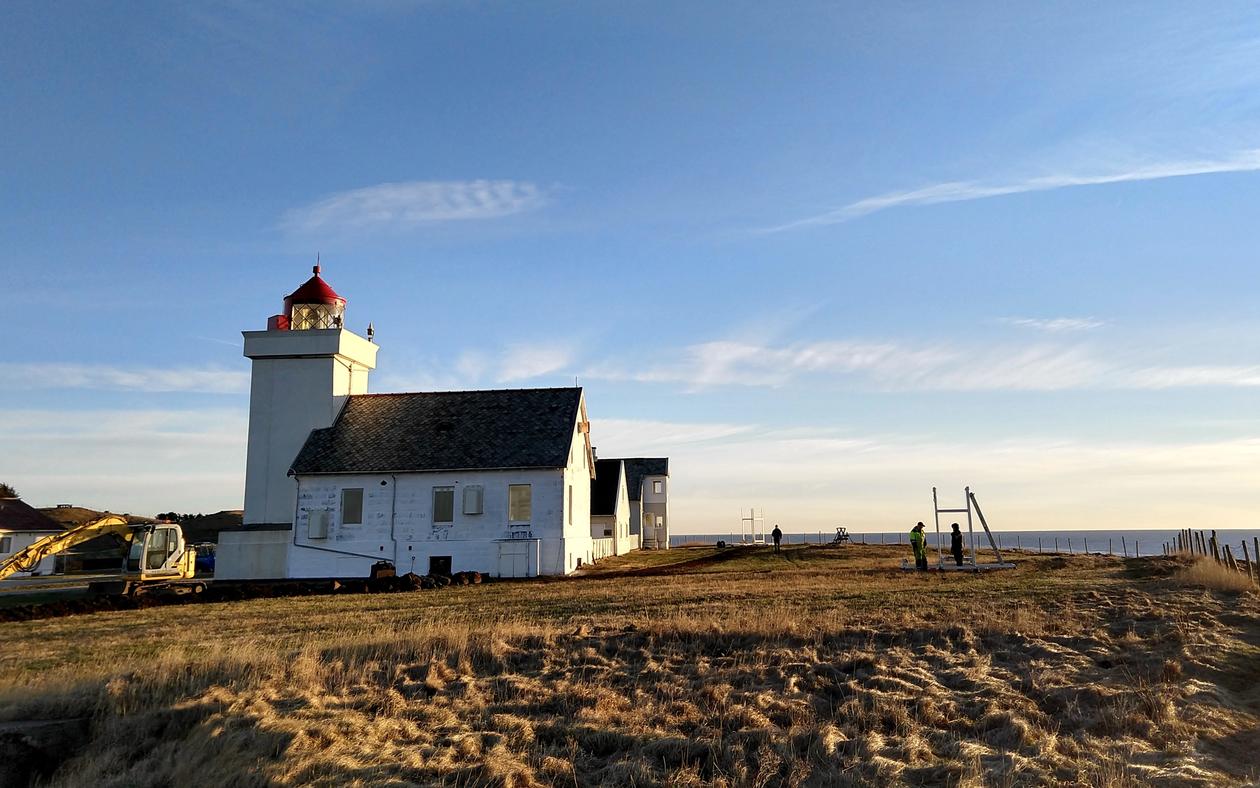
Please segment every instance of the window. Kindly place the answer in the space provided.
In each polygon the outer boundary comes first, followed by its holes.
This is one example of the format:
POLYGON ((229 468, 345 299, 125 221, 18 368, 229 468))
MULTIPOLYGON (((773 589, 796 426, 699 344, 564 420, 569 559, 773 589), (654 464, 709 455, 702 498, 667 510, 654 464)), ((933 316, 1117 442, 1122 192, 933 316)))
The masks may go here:
POLYGON ((302 330, 340 328, 344 305, 316 304, 294 304, 292 308, 292 317, 290 323, 290 330, 302 330))
POLYGON ((454 495, 454 486, 433 487, 433 523, 438 524, 449 524, 453 522, 454 495))
POLYGON ((326 539, 328 535, 329 524, 331 512, 327 510, 315 510, 308 512, 307 527, 307 534, 309 539, 326 539))
POLYGON ((468 515, 478 515, 483 513, 484 509, 484 488, 480 485, 471 485, 463 487, 463 514, 468 515))
POLYGON ((173 553, 177 545, 173 529, 160 528, 155 530, 150 534, 146 548, 145 569, 152 570, 161 569, 169 556, 173 553))
POLYGON ((362 524, 363 502, 363 488, 348 488, 342 490, 341 505, 341 524, 346 525, 353 525, 362 524))
POLYGON ((657 480, 653 482, 653 490, 654 494, 663 494, 663 481, 657 480))
POLYGON ((515 484, 509 486, 509 521, 516 522, 528 522, 531 518, 531 484, 515 484))
POLYGON ((0 537, 0 553, 7 553, 11 552, 11 542, 12 538, 9 536, 0 537))
POLYGON ((573 485, 568 485, 568 524, 573 525, 573 485))

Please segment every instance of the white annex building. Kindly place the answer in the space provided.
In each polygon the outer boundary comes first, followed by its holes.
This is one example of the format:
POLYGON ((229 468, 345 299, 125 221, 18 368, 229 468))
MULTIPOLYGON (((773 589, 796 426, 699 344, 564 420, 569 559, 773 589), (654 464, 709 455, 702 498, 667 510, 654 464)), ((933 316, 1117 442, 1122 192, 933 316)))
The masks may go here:
MULTIPOLYGON (((0 498, 0 559, 6 558, 43 538, 64 530, 59 523, 17 498, 0 498)), ((19 577, 53 574, 56 568, 56 556, 48 555, 27 571, 18 573, 19 577)))
POLYGON ((583 564, 640 547, 639 522, 648 508, 637 487, 644 477, 618 465, 618 497, 626 496, 625 510, 610 512, 620 522, 608 530, 590 507, 597 472, 582 388, 555 388, 385 394, 368 394, 368 376, 375 367, 378 345, 343 328, 345 300, 320 278, 318 265, 314 276, 285 300, 285 313, 269 319, 266 331, 245 331, 245 356, 253 359, 243 531, 220 533, 215 575, 222 578, 362 577, 380 560, 392 562, 401 575, 471 571, 504 577, 568 574, 583 564))

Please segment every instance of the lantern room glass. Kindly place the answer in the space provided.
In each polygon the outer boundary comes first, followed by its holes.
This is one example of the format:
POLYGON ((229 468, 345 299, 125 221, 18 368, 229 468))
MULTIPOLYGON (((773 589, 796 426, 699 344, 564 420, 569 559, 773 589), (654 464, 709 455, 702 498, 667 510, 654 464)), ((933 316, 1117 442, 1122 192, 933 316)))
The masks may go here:
POLYGON ((328 304, 316 303, 318 304, 293 304, 289 330, 333 329, 342 327, 344 303, 328 304))

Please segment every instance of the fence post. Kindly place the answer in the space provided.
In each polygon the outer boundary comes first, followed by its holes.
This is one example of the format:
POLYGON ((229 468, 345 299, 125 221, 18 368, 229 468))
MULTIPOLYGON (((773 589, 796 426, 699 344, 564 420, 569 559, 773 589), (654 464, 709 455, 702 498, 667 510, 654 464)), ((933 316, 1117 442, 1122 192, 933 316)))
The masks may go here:
POLYGON ((1123 556, 1127 558, 1128 557, 1127 546, 1127 537, 1122 536, 1122 546, 1123 556))
POLYGON ((1222 559, 1217 538, 1216 530, 1212 528, 1210 541, 1212 556, 1217 563, 1221 563, 1222 559))
POLYGON ((1016 534, 1016 539, 1017 543, 1016 548, 1018 551, 1020 548, 1020 537, 1018 531, 1016 534))
POLYGON ((1056 536, 1054 542, 1055 540, 1055 546, 1054 550, 1055 554, 1059 554, 1059 545, 1057 536, 1056 536))
POLYGON ((1072 544, 1071 539, 1069 536, 1067 539, 1067 544, 1069 552, 1069 554, 1073 554, 1072 544))
POLYGON ((1040 536, 1038 538, 1038 550, 1039 554, 1043 553, 1044 552, 1042 546, 1042 540, 1040 536))
POLYGON ((1140 557, 1140 544, 1139 540, 1135 538, 1135 548, 1134 557, 1140 557))
POLYGON ((1113 542, 1112 538, 1108 538, 1108 555, 1114 555, 1113 542))
POLYGON ((1088 554, 1089 553, 1088 546, 1088 539, 1087 537, 1083 537, 1084 543, 1084 551, 1083 549, 1084 554, 1088 554))

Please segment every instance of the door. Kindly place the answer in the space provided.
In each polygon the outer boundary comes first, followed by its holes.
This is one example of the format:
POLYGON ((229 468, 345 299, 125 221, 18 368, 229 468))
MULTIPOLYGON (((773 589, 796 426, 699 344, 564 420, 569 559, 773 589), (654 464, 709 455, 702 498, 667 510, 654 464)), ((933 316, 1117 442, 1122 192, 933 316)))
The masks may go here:
POLYGON ((534 545, 533 541, 520 540, 516 541, 499 542, 499 549, 498 576, 502 578, 513 578, 528 577, 530 567, 529 554, 530 548, 534 545))
POLYGON ((156 527, 145 536, 143 552, 143 575, 148 576, 152 575, 161 576, 179 573, 178 561, 183 552, 182 536, 179 529, 171 527, 156 527))

